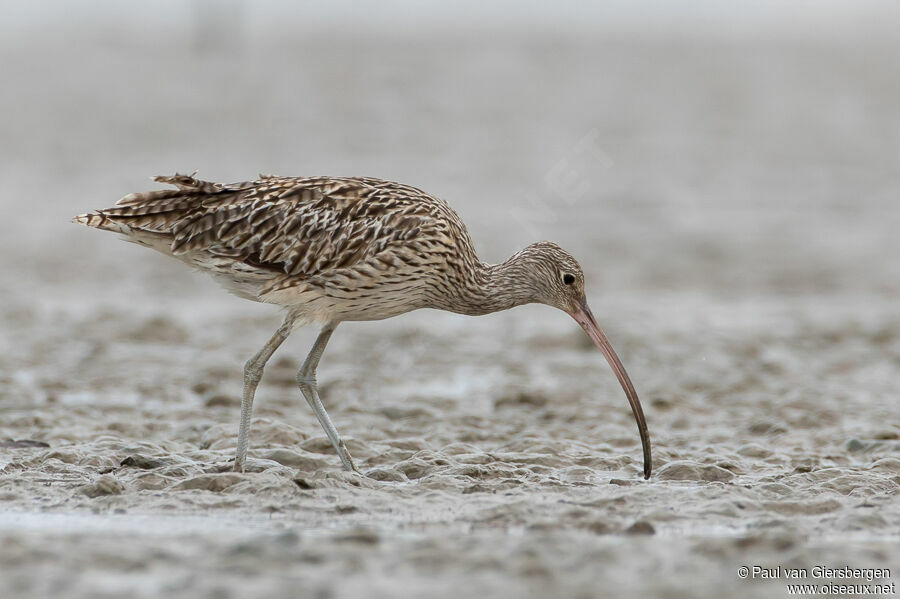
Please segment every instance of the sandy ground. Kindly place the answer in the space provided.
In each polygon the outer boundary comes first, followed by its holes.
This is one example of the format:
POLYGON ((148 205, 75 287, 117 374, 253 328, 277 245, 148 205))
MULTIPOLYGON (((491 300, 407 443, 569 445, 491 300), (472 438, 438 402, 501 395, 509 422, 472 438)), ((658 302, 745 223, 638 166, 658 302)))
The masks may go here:
POLYGON ((900 429, 898 415, 900 344, 899 82, 896 44, 879 39, 698 41, 542 34, 404 37, 314 35, 247 40, 221 55, 203 54, 177 32, 53 31, 2 41, 0 244, 0 597, 462 597, 782 597, 790 580, 739 576, 741 566, 804 568, 810 583, 900 583, 900 429), (106 234, 69 225, 70 216, 151 186, 147 175, 196 169, 209 178, 241 181, 260 171, 287 174, 370 174, 414 183, 450 200, 463 215, 486 260, 497 261, 532 240, 554 238, 583 260, 591 302, 643 397, 655 453, 653 478, 641 479, 639 437, 626 402, 604 360, 567 316, 541 306, 475 319, 424 311, 381 323, 341 325, 320 367, 321 395, 366 477, 346 475, 292 381, 315 331, 299 331, 275 356, 258 391, 248 472, 228 472, 236 435, 242 364, 278 326, 278 310, 231 297, 179 264, 106 234), (891 568, 889 578, 817 575, 813 567, 891 568))

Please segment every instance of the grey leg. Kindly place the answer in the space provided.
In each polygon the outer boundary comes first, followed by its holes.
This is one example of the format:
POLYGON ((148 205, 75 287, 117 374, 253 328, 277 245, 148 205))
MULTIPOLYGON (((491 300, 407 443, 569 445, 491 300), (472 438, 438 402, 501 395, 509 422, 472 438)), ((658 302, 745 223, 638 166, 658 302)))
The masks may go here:
POLYGON ((338 323, 333 322, 324 325, 309 354, 297 374, 297 380, 303 394, 316 415, 327 436, 335 448, 345 468, 349 471, 359 473, 345 445, 325 409, 317 392, 316 371, 321 356, 330 338, 338 323))
POLYGON ((276 350, 291 333, 295 320, 294 315, 288 314, 282 324, 273 336, 259 352, 246 362, 244 370, 244 383, 241 407, 241 415, 237 447, 233 471, 238 472, 243 471, 248 446, 250 421, 255 392, 262 375, 265 364, 276 350))

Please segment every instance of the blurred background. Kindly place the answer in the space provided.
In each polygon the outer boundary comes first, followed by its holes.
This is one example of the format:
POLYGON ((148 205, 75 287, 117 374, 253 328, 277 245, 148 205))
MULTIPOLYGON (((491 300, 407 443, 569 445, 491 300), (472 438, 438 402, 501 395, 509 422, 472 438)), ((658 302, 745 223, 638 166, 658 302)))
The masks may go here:
MULTIPOLYGON (((586 264, 593 294, 652 293, 655 301, 675 292, 734 298, 860 294, 894 297, 900 286, 897 192, 900 182, 899 5, 891 1, 635 2, 385 2, 364 9, 351 2, 204 0, 127 4, 111 1, 44 1, 4 4, 0 33, 0 174, 3 178, 0 264, 11 279, 0 291, 3 302, 67 302, 83 291, 95 302, 96 281, 71 280, 74 267, 87 279, 145 272, 157 284, 170 277, 193 293, 207 287, 175 264, 67 223, 72 214, 110 205, 127 192, 154 188, 149 175, 198 171, 199 177, 227 182, 255 178, 256 173, 370 175, 414 184, 451 202, 465 219, 485 260, 498 261, 537 238, 558 240, 586 264)), ((146 279, 131 275, 107 291, 135 301, 146 293, 146 279)))
POLYGON ((900 3, 893 0, 408 1, 4 1, 0 2, 0 438, 31 441, 0 452, 0 592, 0 596, 158 596, 175 587, 184 597, 295 596, 298 588, 317 590, 316 596, 440 596, 596 596, 598 579, 621 596, 782 597, 784 585, 738 579, 739 564, 894 566, 900 543, 897 374, 900 364, 900 3), (654 443, 654 477, 641 482, 635 424, 612 374, 573 321, 555 310, 533 305, 478 319, 425 310, 382 322, 341 326, 319 369, 324 401, 360 465, 380 469, 379 480, 344 477, 311 412, 298 405, 294 374, 316 331, 298 331, 272 361, 257 395, 250 451, 262 473, 220 473, 234 446, 243 365, 280 322, 276 309, 235 298, 170 258, 70 222, 72 215, 113 205, 124 194, 158 188, 149 176, 194 171, 203 179, 234 183, 268 173, 284 175, 370 175, 412 184, 449 201, 465 220, 483 260, 497 263, 532 241, 554 239, 582 261, 590 304, 636 382, 654 443), (137 452, 153 458, 136 467, 124 465, 137 452))

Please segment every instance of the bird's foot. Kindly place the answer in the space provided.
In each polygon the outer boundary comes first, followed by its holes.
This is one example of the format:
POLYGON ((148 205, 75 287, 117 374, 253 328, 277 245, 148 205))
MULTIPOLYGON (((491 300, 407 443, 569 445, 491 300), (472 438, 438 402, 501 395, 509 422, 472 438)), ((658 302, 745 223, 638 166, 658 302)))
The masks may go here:
POLYGON ((245 465, 245 456, 237 456, 228 462, 233 462, 232 471, 238 473, 243 473, 245 465))
POLYGON ((341 439, 338 444, 336 449, 343 464, 345 469, 349 472, 351 472, 361 476, 364 476, 357 467, 346 446, 343 440, 341 439))

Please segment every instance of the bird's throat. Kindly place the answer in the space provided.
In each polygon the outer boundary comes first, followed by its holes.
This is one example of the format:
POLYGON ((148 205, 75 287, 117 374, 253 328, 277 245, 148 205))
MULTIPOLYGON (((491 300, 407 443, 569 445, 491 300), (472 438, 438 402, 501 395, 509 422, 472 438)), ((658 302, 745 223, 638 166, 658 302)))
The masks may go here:
POLYGON ((483 315, 508 309, 521 305, 537 301, 534 287, 525 264, 519 260, 519 254, 517 254, 501 264, 487 264, 479 261, 468 271, 463 283, 456 288, 456 293, 447 295, 439 308, 467 315, 483 315))

